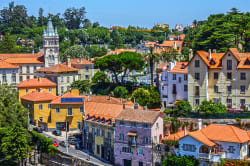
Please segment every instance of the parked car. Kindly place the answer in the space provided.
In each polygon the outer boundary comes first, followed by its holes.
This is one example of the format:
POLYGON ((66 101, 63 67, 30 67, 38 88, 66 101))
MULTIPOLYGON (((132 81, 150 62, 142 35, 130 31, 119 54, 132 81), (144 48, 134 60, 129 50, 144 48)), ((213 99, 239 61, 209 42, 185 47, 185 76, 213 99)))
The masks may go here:
POLYGON ((76 145, 79 141, 78 140, 74 138, 75 139, 68 139, 69 144, 74 145, 76 145))
POLYGON ((57 141, 53 140, 53 146, 58 147, 59 145, 57 141))
POLYGON ((34 127, 33 130, 39 132, 37 133, 42 133, 43 131, 44 130, 40 127, 34 127))
POLYGON ((57 136, 61 136, 61 131, 59 130, 55 130, 51 133, 57 136))
MULTIPOLYGON (((66 141, 62 141, 58 144, 61 146, 66 147, 66 141)), ((70 147, 69 143, 68 146, 69 147, 70 147)))

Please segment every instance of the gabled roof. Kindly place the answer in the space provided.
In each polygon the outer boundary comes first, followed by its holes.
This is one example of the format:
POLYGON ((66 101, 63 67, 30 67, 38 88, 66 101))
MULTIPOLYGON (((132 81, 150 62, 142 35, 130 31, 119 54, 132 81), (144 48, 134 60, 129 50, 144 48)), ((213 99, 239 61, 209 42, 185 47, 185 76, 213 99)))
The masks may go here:
POLYGON ((45 62, 39 60, 39 59, 35 57, 36 58, 9 58, 5 60, 6 62, 16 64, 41 64, 45 62))
POLYGON ((30 93, 21 97, 21 99, 27 100, 30 101, 51 101, 55 99, 56 98, 58 97, 46 91, 38 92, 39 91, 34 91, 30 93))
POLYGON ((65 94, 61 96, 56 96, 58 97, 54 99, 50 104, 83 104, 83 102, 62 102, 61 99, 64 98, 83 98, 85 97, 77 96, 75 95, 70 92, 69 92, 65 93, 65 94))
POLYGON ((169 71, 167 72, 172 73, 188 73, 188 62, 176 62, 175 66, 169 71))
MULTIPOLYGON (((71 59, 70 58, 71 62, 72 65, 85 64, 93 64, 93 63, 83 58, 79 59, 81 58, 77 58, 75 59, 71 59)), ((66 65, 66 62, 62 63, 66 65)))
POLYGON ((28 79, 19 83, 17 86, 19 88, 23 88, 38 87, 56 87, 56 83, 55 83, 51 81, 46 78, 36 78, 32 79, 28 79))
POLYGON ((0 68, 3 69, 18 69, 19 67, 15 65, 14 65, 2 60, 0 60, 0 68))
POLYGON ((21 53, 15 54, 17 53, 10 53, 6 54, 2 53, 4 54, 0 54, 0 59, 4 60, 10 58, 36 58, 44 56, 42 55, 44 54, 38 53, 21 53))
POLYGON ((68 72, 72 72, 77 71, 79 70, 72 67, 68 67, 67 65, 61 64, 57 64, 49 67, 47 67, 42 68, 35 70, 38 72, 42 72, 55 73, 68 72))
POLYGON ((119 120, 129 121, 134 122, 149 123, 153 124, 158 117, 160 116, 160 112, 153 111, 137 110, 129 109, 125 109, 127 110, 124 110, 118 115, 116 119, 119 120))
POLYGON ((204 135, 202 131, 198 130, 199 131, 192 132, 191 131, 188 135, 199 141, 204 144, 208 146, 210 146, 210 147, 215 145, 215 143, 214 143, 205 136, 207 135, 204 135))
POLYGON ((176 47, 177 46, 181 47, 183 42, 184 41, 172 40, 164 40, 162 44, 160 44, 160 46, 165 47, 174 47, 176 43, 176 47))
MULTIPOLYGON (((172 134, 169 135, 164 137, 165 142, 166 141, 169 140, 178 141, 179 139, 184 137, 185 136, 185 132, 183 131, 179 131, 179 132, 172 134)), ((190 132, 186 131, 186 135, 187 134, 190 132)))
POLYGON ((122 52, 126 52, 124 51, 129 52, 136 52, 136 49, 116 49, 116 50, 108 52, 106 55, 115 54, 120 54, 122 52))

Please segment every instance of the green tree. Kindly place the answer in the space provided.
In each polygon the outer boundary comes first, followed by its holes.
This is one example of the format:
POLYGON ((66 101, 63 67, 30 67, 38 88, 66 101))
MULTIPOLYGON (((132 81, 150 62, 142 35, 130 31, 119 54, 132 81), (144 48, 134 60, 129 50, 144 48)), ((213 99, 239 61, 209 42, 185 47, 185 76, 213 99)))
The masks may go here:
POLYGON ((187 117, 188 115, 192 110, 192 108, 189 102, 188 101, 180 100, 178 102, 172 110, 168 110, 164 112, 169 113, 170 113, 172 117, 173 116, 174 118, 183 117, 187 117))
POLYGON ((99 83, 105 83, 109 82, 109 80, 107 76, 104 72, 100 71, 99 71, 97 72, 96 72, 92 78, 92 83, 96 83, 94 84, 99 83))
POLYGON ((67 56, 70 56, 70 58, 83 58, 88 59, 88 53, 84 48, 84 47, 77 45, 73 45, 75 46, 72 46, 66 50, 62 56, 63 59, 66 60, 67 56))
POLYGON ((221 102, 215 103, 214 102, 210 100, 211 101, 206 101, 206 100, 202 102, 196 109, 198 112, 203 113, 209 114, 218 113, 227 113, 227 111, 226 106, 220 103, 221 102))
POLYGON ((131 96, 131 100, 134 100, 135 98, 135 102, 142 106, 147 106, 151 103, 149 103, 150 97, 150 93, 149 91, 142 88, 139 88, 134 91, 133 92, 131 96))
POLYGON ((199 162, 195 157, 191 156, 182 156, 184 157, 173 155, 175 154, 170 154, 172 155, 167 155, 162 158, 162 166, 185 166, 183 165, 188 166, 198 166, 199 164, 199 162))
POLYGON ((85 7, 82 7, 78 9, 74 8, 70 8, 66 9, 66 11, 64 13, 64 17, 66 25, 67 28, 70 29, 79 29, 81 24, 81 22, 82 24, 85 17, 86 12, 85 7))
POLYGON ((112 45, 114 45, 114 47, 118 49, 118 48, 122 48, 123 44, 123 41, 121 35, 117 29, 113 30, 111 33, 112 45))
POLYGON ((96 64, 96 66, 102 70, 107 70, 113 73, 114 74, 116 83, 118 83, 119 82, 118 77, 119 74, 122 73, 123 69, 122 71, 122 63, 120 58, 119 57, 119 56, 111 54, 112 55, 103 56, 105 57, 97 59, 96 64))
POLYGON ((18 50, 16 48, 16 43, 14 37, 9 34, 8 32, 3 38, 2 42, 1 40, 0 43, 0 52, 3 53, 14 53, 18 50))
POLYGON ((78 89, 81 94, 84 93, 89 93, 90 85, 89 81, 87 80, 76 80, 78 81, 74 81, 71 85, 71 89, 78 89))
POLYGON ((157 89, 158 88, 152 87, 149 89, 150 96, 149 97, 149 102, 148 107, 151 108, 159 108, 161 103, 160 95, 157 89))
POLYGON ((114 90, 114 96, 118 98, 124 98, 124 99, 128 97, 128 89, 127 91, 126 87, 121 86, 117 86, 114 90))
POLYGON ((127 74, 127 72, 132 72, 133 70, 140 71, 142 70, 145 64, 145 63, 141 55, 137 53, 131 52, 123 52, 119 54, 118 53, 118 58, 119 56, 121 63, 122 61, 123 73, 123 74, 121 82, 123 83, 124 78, 127 74))

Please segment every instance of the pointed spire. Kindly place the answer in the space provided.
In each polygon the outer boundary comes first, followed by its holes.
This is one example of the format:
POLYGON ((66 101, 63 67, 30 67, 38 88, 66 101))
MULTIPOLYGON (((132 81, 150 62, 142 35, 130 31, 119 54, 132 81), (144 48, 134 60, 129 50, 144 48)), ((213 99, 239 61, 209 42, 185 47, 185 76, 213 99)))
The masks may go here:
POLYGON ((54 33, 54 29, 51 18, 51 14, 49 12, 49 17, 47 27, 47 35, 50 36, 54 36, 55 32, 54 33))

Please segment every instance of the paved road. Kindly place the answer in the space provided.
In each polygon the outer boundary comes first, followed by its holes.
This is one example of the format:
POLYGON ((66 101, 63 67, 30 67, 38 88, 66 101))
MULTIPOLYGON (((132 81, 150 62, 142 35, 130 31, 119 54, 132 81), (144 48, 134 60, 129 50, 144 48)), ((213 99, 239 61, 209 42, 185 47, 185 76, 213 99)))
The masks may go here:
MULTIPOLYGON (((112 164, 109 164, 105 163, 102 161, 92 156, 91 156, 84 152, 79 150, 74 149, 76 148, 70 147, 69 146, 68 150, 68 154, 74 157, 79 158, 83 160, 87 160, 94 164, 102 166, 112 166, 112 164)), ((58 149, 62 152, 63 152, 67 153, 66 150, 66 148, 61 146, 60 145, 58 149)), ((51 135, 45 134, 47 133, 42 133, 43 135, 48 136, 51 138, 51 135)), ((52 138, 52 139, 58 141, 59 143, 59 140, 55 138, 52 138)))

